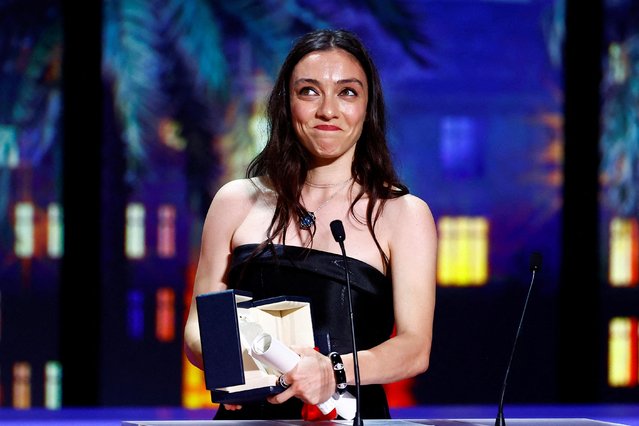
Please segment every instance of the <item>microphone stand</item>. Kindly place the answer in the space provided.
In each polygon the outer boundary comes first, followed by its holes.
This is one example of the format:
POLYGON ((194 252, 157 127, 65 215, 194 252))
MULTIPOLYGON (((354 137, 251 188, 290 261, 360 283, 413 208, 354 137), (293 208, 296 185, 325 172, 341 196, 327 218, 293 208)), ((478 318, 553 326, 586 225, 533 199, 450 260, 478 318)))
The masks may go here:
POLYGON ((520 333, 526 310, 535 278, 536 272, 541 266, 541 253, 535 252, 531 255, 530 264, 530 269, 532 273, 531 280, 519 323, 516 333, 505 375, 501 391, 501 393, 497 416, 495 422, 495 426, 506 426, 503 410, 504 406, 504 399, 507 383, 508 376, 513 359, 517 343, 520 333))
POLYGON ((356 345, 352 297, 351 292, 350 275, 348 267, 347 258, 344 243, 345 237, 345 233, 342 222, 339 220, 335 220, 330 223, 331 230, 334 238, 339 245, 341 250, 344 264, 347 289, 350 321, 352 342, 353 360, 356 390, 356 414, 353 420, 353 426, 363 426, 363 421, 361 417, 360 402, 360 382, 358 358, 356 345))

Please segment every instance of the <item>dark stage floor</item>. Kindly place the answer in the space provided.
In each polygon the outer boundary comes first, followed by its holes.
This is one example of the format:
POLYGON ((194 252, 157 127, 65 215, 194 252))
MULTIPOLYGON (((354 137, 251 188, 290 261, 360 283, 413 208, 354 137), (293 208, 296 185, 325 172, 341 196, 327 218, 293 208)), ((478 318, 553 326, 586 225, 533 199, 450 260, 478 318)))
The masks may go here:
MULTIPOLYGON (((121 408, 92 408, 53 410, 38 409, 24 410, 0 409, 0 425, 15 426, 121 426, 122 421, 133 420, 210 420, 213 414, 213 410, 192 410, 180 408, 144 407, 123 407, 121 408)), ((520 405, 506 406, 504 410, 506 420, 520 418, 583 418, 635 426, 639 426, 639 403, 632 405, 625 404, 587 405, 520 405)), ((441 406, 425 406, 397 409, 392 409, 393 419, 463 419, 494 418, 496 414, 496 407, 480 405, 453 405, 441 406)))

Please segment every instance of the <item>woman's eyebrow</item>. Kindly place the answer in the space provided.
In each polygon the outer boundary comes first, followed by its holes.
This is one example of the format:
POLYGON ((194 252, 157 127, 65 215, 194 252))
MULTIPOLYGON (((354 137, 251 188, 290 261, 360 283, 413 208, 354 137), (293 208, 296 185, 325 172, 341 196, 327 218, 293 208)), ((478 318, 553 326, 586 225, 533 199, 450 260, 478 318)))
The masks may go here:
POLYGON ((355 78, 351 78, 347 79, 338 80, 337 83, 338 84, 342 85, 345 84, 356 84, 362 87, 364 86, 362 82, 359 79, 355 78))
MULTIPOLYGON (((364 87, 362 82, 359 79, 355 78, 350 78, 346 79, 342 79, 337 81, 336 84, 340 85, 349 84, 356 84, 362 87, 364 87)), ((320 86, 320 82, 318 80, 310 78, 300 78, 296 80, 292 83, 295 85, 302 83, 308 83, 320 86)))
POLYGON ((296 79, 293 83, 293 85, 296 85, 302 83, 308 83, 316 85, 319 85, 319 81, 315 79, 307 78, 298 78, 300 79, 296 79))

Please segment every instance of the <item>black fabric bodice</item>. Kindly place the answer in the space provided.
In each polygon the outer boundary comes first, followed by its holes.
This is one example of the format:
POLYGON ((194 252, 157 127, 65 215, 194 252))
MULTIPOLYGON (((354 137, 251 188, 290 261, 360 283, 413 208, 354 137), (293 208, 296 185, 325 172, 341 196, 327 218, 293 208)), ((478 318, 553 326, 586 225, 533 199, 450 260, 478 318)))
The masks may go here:
MULTIPOLYGON (((324 355, 332 351, 340 353, 348 353, 352 352, 348 298, 343 256, 317 250, 310 250, 299 247, 278 245, 271 247, 276 251, 275 255, 268 249, 251 260, 256 244, 238 246, 234 251, 228 287, 251 292, 254 300, 283 295, 300 296, 310 299, 311 312, 316 345, 324 355)), ((388 339, 393 331, 394 321, 392 299, 392 290, 390 280, 379 271, 366 263, 353 258, 347 258, 352 296, 357 348, 361 350, 373 347, 388 339)))
MULTIPOLYGON (((343 354, 352 352, 350 320, 344 256, 328 252, 294 246, 272 245, 256 254, 257 243, 238 246, 234 249, 228 280, 228 288, 251 292, 254 300, 285 295, 306 297, 310 302, 315 344, 323 355, 333 351, 343 354)), ((369 349, 389 339, 392 335, 394 324, 392 287, 390 279, 369 264, 347 256, 349 277, 352 295, 354 325, 358 350, 369 349)), ((290 405, 290 414, 282 407, 266 403, 236 411, 226 411, 221 406, 216 418, 300 418, 299 401, 292 397, 290 405)), ((363 418, 390 418, 385 394, 382 385, 361 386, 361 409, 363 418)), ((350 386, 348 390, 355 396, 355 386, 350 386)))

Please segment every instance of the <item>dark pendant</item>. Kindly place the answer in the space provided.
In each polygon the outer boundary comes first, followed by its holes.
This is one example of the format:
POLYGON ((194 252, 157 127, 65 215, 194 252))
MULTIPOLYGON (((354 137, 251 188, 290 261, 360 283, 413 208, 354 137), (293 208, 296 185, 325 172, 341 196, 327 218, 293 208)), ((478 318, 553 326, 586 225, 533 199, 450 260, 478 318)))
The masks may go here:
POLYGON ((305 215, 300 217, 299 221, 300 227, 300 228, 305 230, 310 229, 311 226, 315 223, 315 219, 316 219, 315 215, 313 212, 309 212, 305 215))

